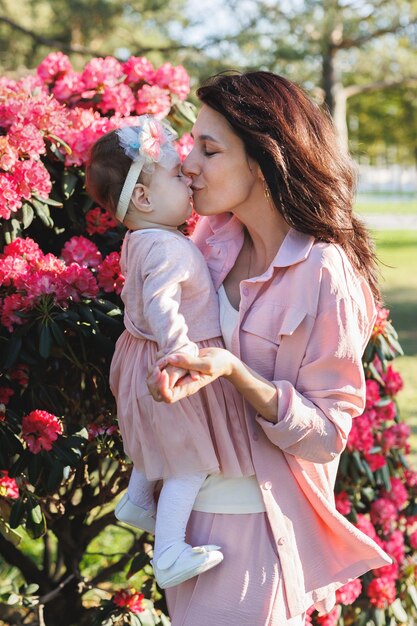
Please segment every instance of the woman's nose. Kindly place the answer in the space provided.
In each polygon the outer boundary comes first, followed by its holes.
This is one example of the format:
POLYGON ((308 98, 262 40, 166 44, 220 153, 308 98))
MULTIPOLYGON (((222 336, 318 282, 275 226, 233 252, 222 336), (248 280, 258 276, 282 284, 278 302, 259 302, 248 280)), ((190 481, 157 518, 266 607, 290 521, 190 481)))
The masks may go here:
POLYGON ((193 149, 187 156, 184 161, 182 165, 182 170, 184 175, 191 178, 191 179, 198 174, 198 168, 193 149))

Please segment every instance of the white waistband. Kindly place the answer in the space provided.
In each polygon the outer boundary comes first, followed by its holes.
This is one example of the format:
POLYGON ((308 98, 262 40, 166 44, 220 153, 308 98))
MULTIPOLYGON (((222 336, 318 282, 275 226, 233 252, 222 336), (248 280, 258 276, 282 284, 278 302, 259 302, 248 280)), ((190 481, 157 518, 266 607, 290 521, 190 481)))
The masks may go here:
POLYGON ((236 514, 255 513, 265 512, 265 507, 262 496, 261 490, 255 475, 245 477, 233 478, 225 478, 222 474, 209 475, 200 490, 194 503, 193 510, 210 513, 236 514))

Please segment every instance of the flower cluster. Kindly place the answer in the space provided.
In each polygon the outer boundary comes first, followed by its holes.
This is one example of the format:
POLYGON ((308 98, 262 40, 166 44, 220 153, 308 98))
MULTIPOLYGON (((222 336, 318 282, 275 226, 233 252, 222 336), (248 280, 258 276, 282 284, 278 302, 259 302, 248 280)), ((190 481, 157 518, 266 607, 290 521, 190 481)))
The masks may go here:
POLYGON ((144 595, 135 591, 134 589, 121 589, 114 595, 112 600, 114 605, 123 609, 126 609, 133 613, 137 614, 142 612, 146 609, 144 602, 144 595))
POLYGON ((78 301, 82 298, 94 298, 98 292, 97 281, 90 267, 97 268, 101 260, 101 256, 95 244, 83 237, 74 237, 65 244, 62 254, 67 262, 50 253, 44 254, 36 242, 29 238, 23 239, 19 238, 4 248, 4 252, 0 256, 0 323, 11 332, 18 325, 22 325, 29 319, 28 312, 34 309, 42 309, 42 305, 47 301, 49 305, 64 308, 72 301, 78 301))
POLYGON ((52 189, 51 177, 45 162, 46 156, 50 159, 53 154, 65 160, 66 166, 84 166, 90 146, 103 134, 119 127, 134 124, 136 115, 148 113, 159 119, 166 117, 175 103, 186 99, 190 89, 188 74, 182 66, 172 66, 169 62, 156 69, 144 57, 132 57, 124 64, 112 57, 96 58, 88 62, 82 72, 75 72, 68 57, 60 52, 50 53, 37 68, 37 76, 26 77, 20 80, 0 79, 0 127, 3 132, 0 138, 0 218, 8 219, 22 208, 23 204, 37 198, 47 199, 52 189))
POLYGON ((34 410, 22 418, 22 436, 27 445, 29 450, 34 454, 38 453, 42 450, 48 451, 52 449, 52 444, 62 433, 62 426, 57 417, 43 410, 34 410))
POLYGON ((17 499, 19 496, 19 489, 17 484, 14 478, 9 477, 8 472, 5 470, 0 471, 0 497, 4 497, 12 499, 17 499))

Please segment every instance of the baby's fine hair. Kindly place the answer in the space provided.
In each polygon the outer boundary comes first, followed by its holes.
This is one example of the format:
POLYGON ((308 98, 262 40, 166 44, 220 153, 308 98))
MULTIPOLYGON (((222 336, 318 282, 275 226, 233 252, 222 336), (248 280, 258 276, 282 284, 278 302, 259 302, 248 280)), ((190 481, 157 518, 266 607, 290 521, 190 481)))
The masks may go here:
POLYGON ((116 131, 111 131, 97 140, 91 148, 86 168, 86 188, 87 192, 92 199, 115 216, 120 194, 131 165, 132 161, 125 153, 120 145, 118 136, 116 131))

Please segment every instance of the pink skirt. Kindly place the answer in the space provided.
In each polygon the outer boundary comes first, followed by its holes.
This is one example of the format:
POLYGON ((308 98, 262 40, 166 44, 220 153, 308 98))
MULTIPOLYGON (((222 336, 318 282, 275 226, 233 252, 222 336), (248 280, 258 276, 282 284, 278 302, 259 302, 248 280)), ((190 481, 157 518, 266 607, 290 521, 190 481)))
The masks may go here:
POLYGON ((305 614, 289 619, 287 615, 287 604, 283 587, 279 558, 275 550, 266 513, 240 514, 213 514, 193 511, 188 525, 187 540, 191 545, 214 544, 221 546, 224 557, 224 561, 213 569, 178 586, 165 590, 172 626, 303 626, 305 622, 305 614))
MULTIPOLYGON (((155 402, 149 393, 146 383, 147 373, 156 361, 157 343, 137 338, 125 330, 117 341, 110 372, 110 386, 117 402, 118 419, 125 450, 136 468, 144 471, 149 481, 181 476, 195 472, 222 473, 228 477, 248 476, 254 474, 244 410, 242 399, 231 383, 221 377, 195 394, 171 404, 155 402)), ((219 338, 200 342, 198 347, 225 347, 219 338)))

